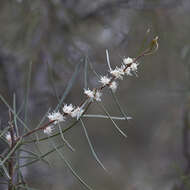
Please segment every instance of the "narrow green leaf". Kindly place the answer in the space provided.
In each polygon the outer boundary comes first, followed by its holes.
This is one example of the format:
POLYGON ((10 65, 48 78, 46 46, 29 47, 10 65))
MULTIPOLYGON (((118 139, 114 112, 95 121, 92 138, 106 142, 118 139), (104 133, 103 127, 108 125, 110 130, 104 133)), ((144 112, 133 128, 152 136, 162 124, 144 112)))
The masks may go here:
POLYGON ((4 165, 3 163, 1 166, 4 171, 5 175, 9 178, 7 179, 10 179, 10 177, 9 173, 7 169, 4 165))
POLYGON ((119 102, 119 101, 116 95, 115 96, 115 92, 114 94, 112 90, 110 90, 110 91, 117 106, 122 115, 124 116, 127 121, 128 119, 128 117, 122 107, 120 103, 119 102))
POLYGON ((112 70, 109 57, 109 53, 107 49, 106 50, 106 56, 108 67, 110 71, 112 70))
MULTIPOLYGON (((34 134, 36 138, 36 142, 34 144, 36 148, 36 149, 39 153, 40 155, 37 156, 40 157, 41 157, 42 153, 43 154, 40 149, 39 145, 40 143, 39 138, 37 133, 34 134)), ((37 128, 41 126, 41 125, 44 121, 46 117, 48 112, 49 112, 49 108, 48 110, 43 116, 39 123, 36 127, 37 128)), ((50 163, 48 160, 42 158, 42 161, 46 163, 47 165, 48 163, 49 168, 51 164, 50 163)))
POLYGON ((34 156, 35 157, 39 157, 38 154, 28 149, 27 150, 23 148, 21 148, 20 147, 19 152, 24 152, 34 156))
MULTIPOLYGON (((13 114, 14 114, 14 110, 12 108, 7 102, 1 94, 0 93, 0 98, 2 101, 8 108, 11 112, 13 114)), ((25 128, 25 130, 26 128, 29 132, 30 130, 25 123, 26 122, 21 121, 23 120, 19 118, 21 117, 18 117, 18 114, 15 114, 15 116, 18 120, 25 128)))
POLYGON ((22 139, 20 139, 16 144, 10 151, 4 159, 0 162, 0 167, 2 165, 9 159, 13 152, 15 152, 15 151, 21 143, 22 139))
POLYGON ((20 149, 18 150, 24 152, 25 152, 33 156, 33 158, 41 161, 49 165, 47 166, 50 166, 50 164, 46 159, 45 161, 45 157, 44 159, 42 155, 44 154, 39 150, 37 151, 41 154, 40 155, 36 153, 29 150, 26 150, 22 148, 20 149))
POLYGON ((80 176, 76 173, 70 164, 65 158, 62 152, 59 151, 52 141, 51 141, 53 146, 56 150, 56 151, 60 157, 64 162, 69 169, 73 175, 86 189, 91 190, 93 189, 87 184, 86 185, 86 181, 85 183, 80 176))
MULTIPOLYGON (((20 166, 20 168, 28 166, 42 160, 42 158, 44 158, 48 156, 50 154, 56 151, 56 149, 54 148, 52 149, 46 153, 45 153, 39 157, 39 155, 37 159, 31 161, 20 166)), ((65 145, 63 144, 57 147, 57 149, 59 149, 63 147, 65 145)))
POLYGON ((27 122, 27 118, 28 106, 28 102, 29 94, 30 86, 31 76, 32 66, 32 62, 29 63, 29 68, 27 82, 26 91, 24 109, 24 122, 26 123, 27 122))
POLYGON ((63 134, 60 124, 58 123, 59 130, 61 135, 61 138, 66 145, 70 150, 74 152, 75 150, 71 145, 65 138, 63 135, 63 134))
POLYGON ((99 80, 100 78, 99 74, 95 71, 95 70, 93 66, 89 60, 89 65, 92 72, 96 75, 99 80))
POLYGON ((17 123, 16 114, 17 114, 16 109, 16 96, 14 92, 13 97, 13 109, 14 113, 13 114, 14 120, 14 124, 16 131, 16 136, 19 137, 19 132, 17 123))
POLYGON ((80 70, 80 67, 83 62, 82 61, 80 62, 76 65, 75 70, 69 82, 68 83, 67 88, 66 88, 62 97, 59 103, 55 109, 55 111, 58 111, 62 105, 66 97, 69 93, 73 85, 80 70))
MULTIPOLYGON (((59 131, 58 133, 56 133, 48 137, 45 137, 38 140, 39 142, 50 139, 51 138, 53 138, 61 134, 60 133, 59 131)), ((78 122, 78 120, 75 120, 71 125, 61 131, 64 133, 74 127, 78 122)), ((29 144, 33 142, 36 142, 36 139, 35 139, 28 141, 24 141, 23 144, 29 144)))
POLYGON ((83 119, 80 119, 81 123, 81 125, 85 134, 87 140, 90 148, 93 155, 93 156, 99 165, 107 172, 107 170, 104 166, 103 164, 98 157, 95 151, 94 150, 93 146, 90 139, 87 131, 83 121, 81 120, 83 119))
MULTIPOLYGON (((114 120, 126 120, 126 118, 124 117, 122 117, 110 116, 110 118, 106 115, 92 114, 86 114, 81 117, 88 118, 99 118, 108 119, 112 118, 114 120)), ((127 121, 128 120, 132 119, 132 117, 127 117, 127 121)))
POLYGON ((59 99, 55 85, 54 79, 52 71, 53 69, 47 61, 48 72, 50 76, 50 80, 53 91, 59 103, 59 99))
POLYGON ((127 135, 119 128, 115 122, 111 117, 109 113, 106 109, 102 103, 101 104, 97 102, 98 104, 109 118, 112 122, 114 126, 118 131, 118 132, 124 136, 126 139, 127 137, 127 135))

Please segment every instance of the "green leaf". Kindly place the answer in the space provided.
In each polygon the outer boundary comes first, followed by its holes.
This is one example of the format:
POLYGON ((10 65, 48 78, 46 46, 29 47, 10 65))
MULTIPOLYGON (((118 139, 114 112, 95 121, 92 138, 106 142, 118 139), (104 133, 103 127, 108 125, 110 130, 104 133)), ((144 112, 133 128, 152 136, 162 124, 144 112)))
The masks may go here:
POLYGON ((8 178, 9 180, 11 178, 7 169, 2 162, 1 166, 5 174, 8 178))
POLYGON ((124 116, 127 121, 128 119, 128 117, 120 104, 118 99, 116 95, 114 95, 116 94, 111 91, 113 90, 110 90, 110 91, 117 106, 122 115, 124 116))
POLYGON ((112 70, 109 57, 109 53, 107 49, 106 50, 106 58, 109 70, 111 71, 112 70))
POLYGON ((24 122, 26 123, 27 122, 27 118, 28 104, 29 93, 30 87, 31 76, 32 66, 32 62, 29 63, 29 68, 27 82, 26 90, 25 101, 23 102, 25 102, 24 106, 25 104, 24 109, 24 122))
MULTIPOLYGON (((56 151, 56 149, 54 148, 52 149, 46 153, 45 153, 39 157, 38 155, 38 158, 29 162, 22 165, 20 165, 20 168, 28 166, 42 160, 42 159, 46 157, 50 154, 56 151)), ((59 149, 63 147, 65 145, 63 144, 57 147, 57 149, 59 149)))
POLYGON ((53 69, 47 61, 48 72, 50 76, 50 80, 53 91, 58 101, 59 101, 59 99, 55 85, 53 74, 52 69, 53 71, 53 69))
MULTIPOLYGON (((98 118, 109 119, 112 118, 114 120, 126 120, 126 118, 124 117, 122 117, 110 116, 110 118, 106 115, 94 114, 85 114, 81 117, 88 118, 98 118)), ((128 120, 132 119, 132 117, 127 117, 127 121, 128 120)))
POLYGON ((7 102, 1 94, 0 93, 0 98, 2 101, 8 108, 11 112, 12 113, 12 115, 13 113, 16 119, 17 117, 18 121, 25 127, 25 130, 26 128, 29 132, 30 130, 25 123, 26 122, 21 121, 23 120, 19 118, 21 117, 18 117, 18 114, 15 114, 14 113, 14 110, 12 108, 7 102))
POLYGON ((65 158, 62 152, 59 151, 56 147, 52 141, 52 143, 53 145, 56 150, 56 151, 60 157, 64 162, 69 169, 73 175, 86 189, 91 190, 93 189, 87 184, 86 185, 86 181, 85 183, 80 176, 76 173, 70 164, 65 158))
POLYGON ((124 136, 126 139, 127 137, 127 135, 119 128, 115 122, 111 117, 109 113, 103 105, 101 102, 101 104, 97 102, 98 104, 106 114, 112 122, 114 126, 118 131, 118 132, 124 136))
POLYGON ((58 123, 59 130, 61 135, 61 137, 63 141, 70 150, 74 152, 75 150, 65 138, 64 138, 62 130, 60 124, 58 123))
POLYGON ((16 131, 16 136, 19 137, 19 132, 18 128, 16 114, 17 116, 16 109, 16 96, 14 92, 13 97, 13 109, 14 113, 13 114, 14 120, 14 124, 16 131))
POLYGON ((68 83, 66 90, 65 90, 63 95, 59 103, 55 109, 55 111, 58 111, 62 105, 66 97, 69 93, 73 85, 80 70, 80 67, 83 62, 81 61, 76 65, 75 70, 69 82, 68 83))
POLYGON ((106 171, 108 170, 104 167, 104 165, 103 164, 98 157, 95 151, 94 150, 93 146, 89 137, 88 133, 84 124, 81 118, 80 118, 82 129, 83 127, 84 132, 88 142, 90 148, 93 155, 93 156, 99 165, 106 171))

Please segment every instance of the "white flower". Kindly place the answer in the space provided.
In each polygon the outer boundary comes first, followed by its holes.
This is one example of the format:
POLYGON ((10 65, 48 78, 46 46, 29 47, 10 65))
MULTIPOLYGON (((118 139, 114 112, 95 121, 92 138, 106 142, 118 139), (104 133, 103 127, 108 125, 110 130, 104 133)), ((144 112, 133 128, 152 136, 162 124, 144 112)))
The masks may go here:
POLYGON ((9 131, 6 135, 6 139, 10 144, 11 142, 12 141, 10 132, 9 131))
POLYGON ((124 75, 124 72, 122 68, 120 68, 116 67, 115 69, 110 71, 110 75, 111 74, 117 78, 117 79, 121 79, 122 81, 123 77, 122 75, 124 75))
POLYGON ((118 86, 117 82, 113 81, 112 82, 109 86, 110 89, 114 92, 115 92, 118 86))
POLYGON ((49 113, 47 117, 48 117, 50 121, 56 120, 54 122, 54 124, 56 124, 65 120, 65 117, 58 111, 59 112, 55 112, 49 113))
POLYGON ((132 76, 131 70, 132 71, 131 67, 127 67, 126 71, 125 69, 125 74, 130 75, 128 76, 132 76))
POLYGON ((102 93, 98 90, 94 90, 92 91, 88 89, 89 90, 84 89, 84 93, 92 100, 90 101, 96 100, 97 101, 101 101, 100 96, 101 98, 102 93))
POLYGON ((92 91, 89 89, 84 89, 84 94, 86 94, 89 98, 94 99, 94 91, 92 91))
POLYGON ((137 70, 137 68, 138 64, 136 63, 132 63, 132 65, 130 67, 132 71, 136 72, 137 70))
MULTIPOLYGON (((5 137, 9 144, 10 146, 12 143, 12 138, 10 132, 8 132, 5 137)), ((16 140, 16 135, 14 133, 14 140, 16 140)))
POLYGON ((100 81, 104 86, 109 84, 111 80, 111 79, 106 76, 101 76, 100 81))
POLYGON ((54 129, 54 127, 55 126, 51 125, 47 127, 46 127, 43 132, 48 135, 51 135, 54 129))
POLYGON ((102 94, 101 92, 97 90, 95 94, 94 99, 97 101, 101 101, 101 98, 99 98, 103 95, 102 94))
POLYGON ((72 111, 71 114, 72 117, 76 117, 78 121, 79 117, 80 118, 84 111, 82 108, 78 107, 72 111))
POLYGON ((128 58, 124 58, 123 61, 124 64, 127 65, 133 63, 133 59, 129 57, 128 58))
POLYGON ((71 103, 70 105, 65 104, 63 108, 63 112, 69 114, 69 116, 74 109, 74 107, 71 103))

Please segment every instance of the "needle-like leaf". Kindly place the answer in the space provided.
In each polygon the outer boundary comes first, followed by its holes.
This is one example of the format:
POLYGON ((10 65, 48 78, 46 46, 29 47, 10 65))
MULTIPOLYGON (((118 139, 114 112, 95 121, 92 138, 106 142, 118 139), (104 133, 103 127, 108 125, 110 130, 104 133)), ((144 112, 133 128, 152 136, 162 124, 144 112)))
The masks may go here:
POLYGON ((86 185, 86 181, 85 183, 80 176, 76 173, 70 164, 66 159, 61 151, 58 149, 57 148, 51 140, 52 143, 51 143, 56 150, 56 151, 60 157, 64 162, 69 169, 73 175, 86 189, 91 190, 93 189, 87 184, 86 185))
POLYGON ((100 166, 106 171, 108 170, 104 167, 104 165, 103 164, 98 157, 95 151, 94 150, 93 146, 89 137, 88 133, 84 124, 84 123, 80 117, 80 119, 82 128, 83 128, 86 138, 88 142, 90 148, 93 155, 93 156, 100 166))
POLYGON ((120 133, 126 138, 127 136, 117 125, 113 119, 111 117, 109 113, 106 109, 102 103, 98 103, 97 101, 98 104, 109 118, 112 122, 114 126, 119 132, 120 133))

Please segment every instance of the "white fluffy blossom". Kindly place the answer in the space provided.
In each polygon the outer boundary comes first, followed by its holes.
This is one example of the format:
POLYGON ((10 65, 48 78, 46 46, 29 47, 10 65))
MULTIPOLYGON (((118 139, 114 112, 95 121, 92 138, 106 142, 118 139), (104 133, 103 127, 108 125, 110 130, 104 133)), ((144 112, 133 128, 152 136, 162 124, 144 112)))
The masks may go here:
POLYGON ((72 111, 71 114, 72 117, 76 117, 78 121, 79 117, 80 118, 84 111, 82 108, 78 107, 72 111))
POLYGON ((70 115, 73 110, 74 110, 74 106, 71 104, 69 105, 65 104, 63 108, 63 112, 70 115))
POLYGON ((112 82, 109 86, 110 89, 114 92, 115 92, 118 86, 117 82, 113 81, 112 82))
POLYGON ((117 78, 117 79, 121 79, 122 81, 124 73, 124 72, 122 68, 120 68, 116 67, 115 69, 110 71, 110 74, 117 78))
POLYGON ((84 94, 86 94, 89 98, 94 99, 94 91, 92 91, 89 89, 84 89, 84 94))
POLYGON ((96 100, 97 101, 101 101, 101 98, 100 98, 102 94, 99 90, 94 91, 96 90, 94 90, 92 91, 88 89, 86 89, 88 90, 84 89, 84 94, 85 94, 92 100, 90 101, 96 100))
POLYGON ((132 76, 131 70, 132 71, 131 67, 129 67, 125 70, 125 74, 128 74, 126 75, 132 76))
POLYGON ((101 92, 97 90, 95 94, 94 100, 95 99, 97 101, 101 101, 101 98, 99 98, 103 95, 102 94, 101 92))
POLYGON ((104 86, 109 84, 111 80, 111 79, 106 76, 101 76, 100 81, 104 86))
POLYGON ((5 137, 8 142, 11 143, 11 141, 12 141, 10 132, 9 131, 6 135, 6 137, 5 137))
POLYGON ((52 125, 48 126, 44 129, 44 131, 43 132, 48 135, 51 135, 54 129, 54 126, 52 125))
MULTIPOLYGON (((12 140, 10 132, 8 132, 5 137, 9 144, 10 146, 12 144, 12 140)), ((16 140, 16 135, 14 135, 14 140, 16 140)))
POLYGON ((132 71, 136 72, 137 70, 137 68, 138 64, 136 63, 132 63, 132 65, 130 67, 132 71))
POLYGON ((133 59, 129 57, 128 58, 124 58, 123 61, 124 64, 127 65, 133 63, 133 59))
POLYGON ((56 124, 65 120, 65 117, 58 111, 59 112, 55 112, 49 113, 47 117, 48 117, 50 121, 56 120, 54 122, 54 124, 56 124))

